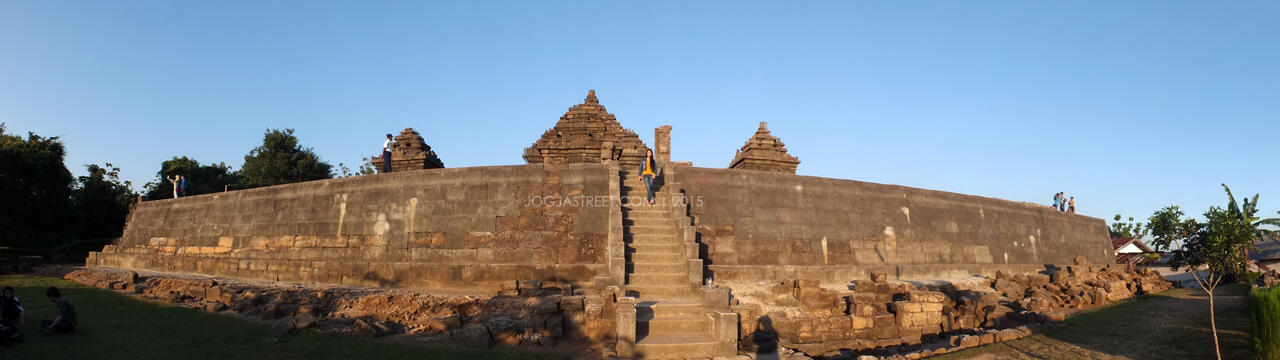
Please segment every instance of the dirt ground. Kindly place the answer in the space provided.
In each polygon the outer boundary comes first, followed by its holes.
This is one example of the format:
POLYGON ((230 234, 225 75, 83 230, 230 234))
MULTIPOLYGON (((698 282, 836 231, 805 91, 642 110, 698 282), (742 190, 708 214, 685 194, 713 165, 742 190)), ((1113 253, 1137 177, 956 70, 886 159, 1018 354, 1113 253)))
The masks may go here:
MULTIPOLYGON (((931 358, 936 359, 970 359, 993 360, 1024 359, 1214 359, 1213 341, 1210 328, 1207 295, 1198 289, 1175 289, 1167 292, 1130 301, 1098 310, 1080 313, 1068 318, 1065 326, 1043 334, 931 358)), ((1217 289, 1215 299, 1218 333, 1223 359, 1251 359, 1249 327, 1245 297, 1248 287, 1240 283, 1217 289)))

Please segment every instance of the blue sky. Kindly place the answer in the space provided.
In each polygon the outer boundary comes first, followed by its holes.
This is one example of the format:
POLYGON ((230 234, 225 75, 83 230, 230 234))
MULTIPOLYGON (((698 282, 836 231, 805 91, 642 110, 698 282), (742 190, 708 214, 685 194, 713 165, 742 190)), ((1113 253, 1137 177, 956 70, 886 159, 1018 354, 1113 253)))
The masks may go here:
POLYGON ((617 119, 650 142, 654 126, 673 124, 673 157, 707 167, 725 167, 762 120, 801 159, 800 174, 897 184, 1046 204, 1058 190, 1076 197, 1080 213, 1109 219, 1115 212, 1144 217, 1160 206, 1177 203, 1195 214, 1226 201, 1218 183, 1227 182, 1237 194, 1261 193, 1265 215, 1280 209, 1280 170, 1274 138, 1280 127, 1280 7, 1276 1, 888 2, 385 2, 0 1, 0 118, 11 132, 61 136, 68 146, 68 166, 79 175, 85 164, 112 162, 137 185, 153 179, 161 161, 177 155, 238 167, 267 128, 294 128, 303 143, 331 162, 352 165, 378 152, 383 134, 410 127, 420 131, 449 167, 520 164, 522 151, 592 88, 617 119))

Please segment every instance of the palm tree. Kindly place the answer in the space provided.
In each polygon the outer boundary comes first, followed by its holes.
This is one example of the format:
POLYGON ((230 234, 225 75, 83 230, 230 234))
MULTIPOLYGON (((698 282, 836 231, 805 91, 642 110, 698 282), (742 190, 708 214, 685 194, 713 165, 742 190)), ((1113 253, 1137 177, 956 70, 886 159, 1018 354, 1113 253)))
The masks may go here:
MULTIPOLYGON (((1227 211, 1236 216, 1238 222, 1247 232, 1250 236, 1250 246, 1244 250, 1245 254, 1244 260, 1246 264, 1249 260, 1248 251, 1256 247, 1257 242, 1266 237, 1276 238, 1279 231, 1263 228, 1264 225, 1280 227, 1280 218, 1272 218, 1262 219, 1255 216, 1258 210, 1257 207, 1259 195, 1255 194, 1252 198, 1245 198, 1242 205, 1238 205, 1228 186, 1222 183, 1224 189, 1228 195, 1229 201, 1227 211)), ((1247 265, 1243 268, 1247 271, 1247 265)), ((1280 210, 1276 213, 1280 214, 1280 210)))

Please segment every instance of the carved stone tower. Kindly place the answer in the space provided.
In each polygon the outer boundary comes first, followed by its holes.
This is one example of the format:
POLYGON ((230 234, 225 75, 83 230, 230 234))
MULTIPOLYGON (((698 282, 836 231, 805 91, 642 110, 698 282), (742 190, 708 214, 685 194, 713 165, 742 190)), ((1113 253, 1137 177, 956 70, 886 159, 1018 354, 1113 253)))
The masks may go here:
POLYGON ((729 169, 741 169, 788 173, 794 174, 800 162, 797 157, 788 154, 784 144, 768 130, 766 122, 761 122, 758 130, 737 153, 730 165, 729 169))
POLYGON ((590 90, 583 103, 572 107, 562 116, 554 127, 548 130, 530 147, 526 148, 523 157, 530 164, 599 163, 612 160, 628 164, 639 164, 643 159, 648 148, 635 132, 622 127, 613 114, 608 113, 604 106, 600 105, 594 90, 590 90))

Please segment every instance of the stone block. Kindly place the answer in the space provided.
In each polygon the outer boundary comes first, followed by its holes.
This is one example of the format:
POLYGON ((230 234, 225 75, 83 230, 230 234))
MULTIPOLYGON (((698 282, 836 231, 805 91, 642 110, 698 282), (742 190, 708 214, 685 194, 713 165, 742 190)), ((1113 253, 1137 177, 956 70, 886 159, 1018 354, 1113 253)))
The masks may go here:
POLYGON ((898 301, 890 304, 890 308, 893 312, 901 314, 904 313, 910 313, 921 312, 922 308, 921 304, 917 303, 910 302, 904 301, 898 301))
POLYGON ((874 324, 873 322, 873 318, 869 316, 851 315, 849 316, 850 320, 852 329, 856 330, 867 329, 872 328, 874 324))
POLYGON ((911 291, 907 293, 907 300, 911 302, 926 303, 943 303, 947 298, 946 294, 940 292, 930 291, 911 291))
POLYGON ((872 282, 877 283, 885 283, 887 280, 887 274, 883 272, 872 272, 870 277, 872 282))

